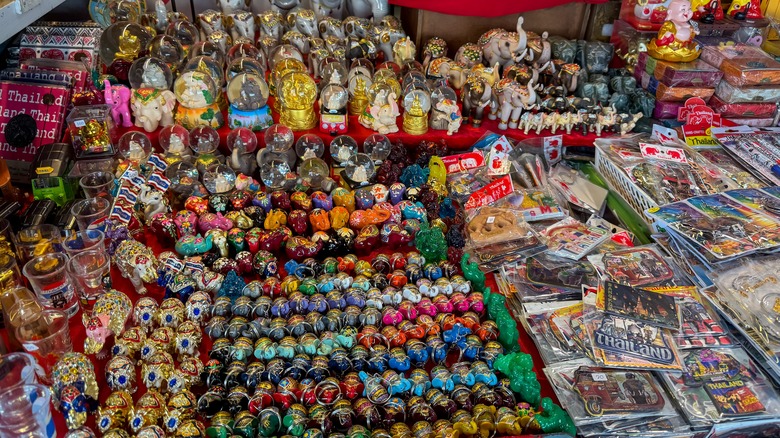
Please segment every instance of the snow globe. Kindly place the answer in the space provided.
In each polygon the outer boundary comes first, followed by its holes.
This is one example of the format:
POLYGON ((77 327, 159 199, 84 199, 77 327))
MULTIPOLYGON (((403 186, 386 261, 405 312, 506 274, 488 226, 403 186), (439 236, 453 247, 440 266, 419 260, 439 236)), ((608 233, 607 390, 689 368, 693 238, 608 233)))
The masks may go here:
POLYGON ((245 57, 233 59, 229 64, 227 70, 229 80, 239 73, 252 73, 264 78, 266 71, 260 61, 253 58, 245 57))
POLYGON ((200 71, 188 71, 181 74, 174 83, 174 92, 179 103, 175 118, 176 122, 186 128, 191 130, 199 126, 209 126, 213 128, 218 128, 222 126, 224 121, 221 111, 216 102, 217 87, 210 74, 200 71))
POLYGON ((292 169, 297 159, 295 151, 293 148, 294 138, 293 132, 289 127, 282 124, 274 124, 265 131, 264 136, 265 148, 258 152, 257 157, 258 165, 262 165, 263 155, 269 153, 278 154, 283 157, 288 164, 288 168, 292 169))
POLYGON ((317 87, 314 81, 308 74, 305 70, 292 72, 285 75, 281 78, 279 84, 280 88, 277 89, 277 96, 280 102, 280 123, 288 126, 294 131, 302 131, 312 129, 317 124, 317 119, 314 110, 314 103, 317 97, 317 87))
POLYGON ((166 35, 174 37, 182 46, 186 51, 194 44, 199 41, 200 35, 197 27, 191 22, 187 20, 178 20, 170 23, 165 31, 166 35))
POLYGON ((412 135, 422 135, 426 133, 428 129, 428 113, 431 107, 430 95, 425 91, 419 89, 415 89, 406 94, 403 101, 405 111, 403 115, 403 130, 412 135))
POLYGON ((149 54, 151 57, 159 59, 166 63, 171 72, 178 72, 186 57, 185 50, 179 41, 174 37, 167 35, 157 35, 152 40, 149 46, 149 54))
POLYGON ((228 50, 227 55, 227 61, 229 62, 235 59, 243 57, 247 57, 256 59, 260 56, 264 56, 260 50, 256 47, 250 44, 244 43, 238 43, 240 44, 235 44, 228 50))
POLYGON ((211 194, 221 194, 231 192, 235 186, 236 174, 229 166, 222 164, 214 164, 209 166, 203 176, 203 184, 211 194))
POLYGON ((190 130, 190 147, 195 152, 196 156, 195 164, 199 172, 204 173, 209 166, 222 161, 221 156, 216 151, 220 143, 220 138, 218 132, 213 128, 209 126, 200 126, 190 130))
POLYGON ((320 93, 319 105, 320 109, 320 121, 319 125, 320 131, 332 135, 345 134, 348 129, 347 105, 349 98, 349 94, 346 88, 338 84, 331 83, 325 86, 320 93))
POLYGON ((128 73, 128 78, 132 89, 151 88, 159 90, 169 90, 173 83, 173 75, 168 65, 161 59, 147 56, 138 59, 133 62, 128 73))
POLYGON ((358 144, 351 136, 345 135, 340 135, 332 140, 329 146, 329 150, 334 167, 344 167, 347 162, 352 156, 358 152, 358 144))
POLYGON ((206 56, 211 58, 220 65, 225 65, 226 61, 225 54, 219 46, 219 45, 211 41, 199 41, 191 46, 189 52, 189 58, 194 58, 200 56, 206 56))
POLYGON ((268 85, 262 77, 254 73, 238 73, 231 79, 227 88, 227 97, 229 102, 228 115, 228 122, 230 127, 246 127, 256 132, 267 128, 273 124, 273 119, 267 103, 269 92, 268 85))
POLYGON ((308 186, 315 190, 320 189, 327 190, 331 187, 335 186, 335 182, 329 177, 329 167, 325 161, 317 157, 312 157, 304 160, 298 165, 298 174, 303 182, 308 186))
POLYGON ((320 158, 323 156, 325 147, 324 142, 317 134, 304 134, 295 142, 295 150, 296 154, 300 159, 305 160, 312 158, 320 158))
POLYGON ((138 131, 131 131, 122 135, 119 140, 117 149, 122 160, 118 166, 116 175, 119 176, 123 174, 127 168, 132 167, 143 171, 142 167, 147 161, 153 149, 151 141, 146 134, 138 131))
POLYGON ((252 130, 244 127, 240 127, 232 130, 229 134, 226 141, 227 147, 230 152, 230 156, 226 160, 227 164, 234 170, 245 175, 251 175, 254 171, 256 167, 256 162, 253 158, 253 155, 257 149, 258 143, 257 138, 252 130))
POLYGON ((165 151, 165 161, 170 165, 180 161, 189 160, 192 156, 189 148, 190 140, 190 134, 183 126, 179 125, 166 126, 160 131, 159 138, 160 147, 165 151))
POLYGON ((258 163, 260 167, 260 179, 267 187, 273 190, 285 189, 289 189, 293 187, 297 180, 297 175, 293 172, 287 156, 283 153, 275 152, 266 149, 264 153, 258 156, 258 163))
POLYGON ((376 133, 367 137, 363 144, 363 151, 376 165, 380 164, 389 156, 391 149, 391 143, 385 135, 376 133))
POLYGON ((368 185, 375 172, 375 167, 373 162, 367 154, 361 153, 357 153, 350 157, 345 164, 345 167, 342 173, 342 175, 350 187, 354 189, 360 187, 368 185))

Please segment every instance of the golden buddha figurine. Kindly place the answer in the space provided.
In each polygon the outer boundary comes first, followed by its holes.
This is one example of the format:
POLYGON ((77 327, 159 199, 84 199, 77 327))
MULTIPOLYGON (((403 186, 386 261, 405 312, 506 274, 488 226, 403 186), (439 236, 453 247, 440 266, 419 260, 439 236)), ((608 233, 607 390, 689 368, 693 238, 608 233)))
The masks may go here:
POLYGON ((128 27, 123 32, 119 39, 119 52, 116 54, 115 59, 120 59, 128 61, 132 61, 136 59, 140 50, 140 42, 138 37, 130 32, 130 28, 128 27))
POLYGON ((317 120, 314 110, 314 103, 317 97, 316 86, 313 80, 308 74, 300 72, 290 72, 282 78, 279 93, 279 98, 281 106, 280 117, 280 123, 289 127, 294 131, 299 131, 311 129, 316 125, 317 120))
POLYGON ((351 93, 349 101, 349 111, 350 115, 359 115, 363 113, 368 105, 367 89, 365 80, 358 75, 355 80, 355 85, 351 93))
POLYGON ((430 103, 428 95, 423 90, 414 90, 408 94, 404 100, 403 128, 405 132, 414 135, 421 135, 426 133, 428 129, 428 121, 427 114, 430 108, 430 103))
POLYGON ((690 21, 693 15, 690 0, 672 0, 668 7, 666 20, 659 30, 656 38, 647 45, 647 53, 654 58, 672 62, 689 62, 699 58, 701 51, 701 47, 694 39, 699 32, 697 24, 690 21))

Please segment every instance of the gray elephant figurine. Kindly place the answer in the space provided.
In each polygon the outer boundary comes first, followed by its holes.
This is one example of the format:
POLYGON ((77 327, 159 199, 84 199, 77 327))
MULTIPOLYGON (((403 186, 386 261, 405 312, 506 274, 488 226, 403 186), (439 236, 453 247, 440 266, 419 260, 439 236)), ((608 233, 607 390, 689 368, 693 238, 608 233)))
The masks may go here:
POLYGON ((466 82, 461 93, 461 97, 463 104, 463 122, 466 123, 471 119, 472 126, 477 127, 481 125, 483 119, 485 108, 492 102, 492 89, 485 78, 478 76, 471 76, 466 82))
POLYGON ((226 16, 232 15, 237 13, 241 11, 249 11, 250 0, 217 0, 217 4, 218 4, 222 13, 226 16))
POLYGON ((225 18, 222 13, 212 9, 208 9, 196 15, 199 26, 201 35, 201 40, 205 40, 210 35, 218 31, 225 31, 224 24, 225 18))
POLYGON ((346 34, 343 28, 343 24, 341 20, 336 18, 330 17, 323 17, 318 23, 318 28, 320 35, 323 39, 329 36, 333 36, 337 38, 342 39, 346 38, 346 34))
POLYGON ((270 10, 273 12, 278 13, 284 16, 293 9, 301 4, 300 0, 268 0, 270 5, 270 10))
POLYGON ((554 35, 548 39, 551 45, 552 52, 552 56, 554 59, 558 59, 566 63, 574 63, 576 59, 577 49, 577 41, 564 38, 560 36, 554 35))
POLYGON ((343 7, 343 0, 311 0, 311 6, 319 22, 326 17, 340 18, 343 7))
POLYGON ((498 64, 502 67, 505 68, 524 58, 527 52, 527 35, 522 27, 524 20, 521 15, 517 21, 516 32, 510 32, 504 29, 496 28, 488 31, 481 35, 477 43, 481 50, 487 65, 492 66, 498 64))
POLYGON ((388 0, 347 0, 347 10, 351 15, 362 18, 373 18, 374 23, 379 23, 385 16, 389 15, 390 9, 388 0))
POLYGON ((586 70, 589 75, 594 74, 603 74, 608 72, 608 67, 613 55, 614 48, 612 44, 594 41, 578 41, 578 50, 577 54, 578 62, 586 70))
POLYGON ((529 81, 527 85, 523 86, 516 82, 512 81, 502 86, 497 96, 497 102, 499 106, 499 112, 498 116, 499 120, 498 129, 501 130, 518 128, 519 121, 523 110, 529 111, 537 103, 537 96, 533 82, 529 81))
POLYGON ((287 29, 297 31, 308 37, 319 37, 318 23, 314 11, 310 9, 299 8, 297 7, 289 12, 286 17, 286 21, 287 29))
POLYGON ((343 20, 343 27, 344 31, 348 37, 350 36, 358 38, 365 38, 369 36, 372 28, 373 27, 370 21, 364 18, 354 16, 350 16, 343 20))

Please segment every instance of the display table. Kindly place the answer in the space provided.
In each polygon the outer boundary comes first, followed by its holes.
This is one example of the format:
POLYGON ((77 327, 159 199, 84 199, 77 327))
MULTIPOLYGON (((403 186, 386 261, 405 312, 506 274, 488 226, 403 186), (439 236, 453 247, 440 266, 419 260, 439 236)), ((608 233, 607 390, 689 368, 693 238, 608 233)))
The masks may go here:
MULTIPOLYGON (((401 130, 397 133, 386 135, 393 142, 400 142, 408 147, 413 148, 423 141, 436 141, 445 140, 452 151, 465 150, 470 148, 484 135, 489 132, 499 133, 517 141, 553 135, 549 129, 541 131, 538 135, 532 131, 525 135, 522 130, 515 129, 497 130, 498 120, 491 120, 485 119, 480 127, 464 124, 456 134, 449 137, 445 131, 429 129, 425 135, 411 135, 401 130)), ((591 133, 584 135, 580 133, 565 134, 565 130, 558 130, 555 135, 563 135, 563 146, 593 146, 595 139, 600 138, 591 133)), ((349 116, 348 135, 354 138, 361 147, 366 138, 376 132, 361 125, 358 121, 358 116, 349 116)), ((316 128, 311 130, 294 132, 296 139, 304 134, 311 133, 319 135, 325 143, 326 147, 335 136, 322 132, 316 128)), ((226 144, 226 138, 232 129, 227 123, 218 130, 220 137, 222 151, 227 153, 226 144)), ((147 134, 154 145, 158 144, 158 137, 160 129, 147 134)), ((144 131, 139 127, 125 128, 120 127, 117 131, 121 135, 128 131, 144 131)), ((263 130, 256 132, 259 141, 259 146, 264 147, 263 130)), ((274 121, 278 123, 279 115, 274 113, 274 121)), ((402 122, 402 117, 398 117, 398 124, 400 129, 402 122)))
MULTIPOLYGON (((523 351, 531 355, 534 362, 534 369, 541 384, 541 397, 549 397, 558 402, 545 376, 541 371, 543 364, 535 345, 519 323, 518 328, 520 333, 519 342, 523 351)), ((74 351, 84 352, 83 344, 85 337, 85 328, 82 322, 82 310, 70 319, 70 330, 73 343, 74 351)), ((100 402, 104 401, 111 392, 105 381, 105 366, 110 356, 99 360, 94 356, 89 356, 94 365, 100 389, 100 402)), ((139 297, 129 280, 123 278, 117 268, 112 267, 112 279, 114 288, 128 295, 134 304, 139 297)), ((173 249, 161 244, 152 232, 148 231, 144 233, 145 242, 157 255, 163 251, 173 249)), ((211 339, 204 334, 200 349, 200 358, 205 363, 208 359, 208 355, 211 345, 211 339)), ((164 294, 164 290, 155 284, 146 284, 150 296, 161 302, 164 294)), ((57 412, 54 416, 59 437, 67 433, 63 416, 57 412)), ((139 366, 136 370, 139 389, 133 396, 136 401, 144 392, 139 366)), ((496 292, 497 286, 493 274, 488 274, 486 285, 496 292)), ((87 425, 95 430, 95 421, 96 415, 91 415, 87 425)), ((363 258, 370 258, 379 253, 391 253, 397 251, 379 250, 363 258)), ((280 277, 284 278, 285 274, 282 266, 286 258, 280 258, 280 277)), ((399 249, 398 252, 406 252, 414 250, 413 246, 399 249)), ((255 278, 255 275, 243 276, 247 282, 255 278)), ((107 343, 107 348, 111 347, 114 342, 113 336, 107 343)), ((132 321, 129 321, 128 327, 132 326, 132 321)))

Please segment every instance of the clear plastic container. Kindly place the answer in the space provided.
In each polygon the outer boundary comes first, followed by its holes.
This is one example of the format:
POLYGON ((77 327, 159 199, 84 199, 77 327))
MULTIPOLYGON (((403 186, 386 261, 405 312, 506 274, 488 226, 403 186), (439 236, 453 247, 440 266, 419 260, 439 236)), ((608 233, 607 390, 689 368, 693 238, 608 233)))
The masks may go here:
POLYGON ((43 385, 34 384, 32 385, 22 385, 7 389, 0 392, 0 438, 51 438, 58 437, 51 412, 51 391, 43 385))

